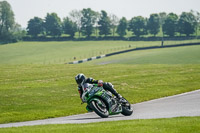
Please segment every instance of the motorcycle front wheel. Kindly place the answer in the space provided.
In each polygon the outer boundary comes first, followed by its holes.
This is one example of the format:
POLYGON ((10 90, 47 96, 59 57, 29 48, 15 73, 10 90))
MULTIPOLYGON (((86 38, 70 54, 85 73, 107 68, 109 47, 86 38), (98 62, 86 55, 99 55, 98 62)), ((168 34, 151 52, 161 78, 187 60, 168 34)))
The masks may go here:
POLYGON ((92 102, 91 100, 90 106, 95 112, 97 114, 101 117, 103 118, 107 118, 109 115, 109 113, 106 107, 106 104, 101 100, 98 101, 94 100, 92 102))

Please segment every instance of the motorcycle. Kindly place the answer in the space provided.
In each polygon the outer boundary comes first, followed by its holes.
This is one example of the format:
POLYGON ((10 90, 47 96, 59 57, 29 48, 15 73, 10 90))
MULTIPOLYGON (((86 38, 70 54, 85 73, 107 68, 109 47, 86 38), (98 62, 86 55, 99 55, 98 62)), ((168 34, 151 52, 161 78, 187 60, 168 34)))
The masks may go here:
POLYGON ((107 91, 101 87, 97 86, 97 84, 90 84, 86 83, 84 86, 84 88, 87 88, 84 93, 83 92, 82 98, 94 112, 98 115, 103 118, 107 118, 109 115, 113 115, 120 114, 120 113, 126 116, 130 116, 133 112, 133 110, 131 107, 130 103, 124 98, 119 99, 114 96, 112 96, 112 93, 108 91, 107 91))

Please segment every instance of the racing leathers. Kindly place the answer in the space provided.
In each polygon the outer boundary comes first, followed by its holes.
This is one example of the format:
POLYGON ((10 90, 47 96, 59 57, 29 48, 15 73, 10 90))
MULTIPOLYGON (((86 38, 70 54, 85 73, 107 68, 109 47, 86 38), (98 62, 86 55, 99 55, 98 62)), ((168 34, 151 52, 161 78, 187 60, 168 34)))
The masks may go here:
MULTIPOLYGON (((101 86, 103 86, 104 89, 109 91, 118 98, 121 98, 122 96, 120 94, 119 95, 115 89, 114 89, 112 84, 108 82, 104 82, 101 80, 96 80, 92 78, 87 78, 85 81, 85 83, 93 84, 97 84, 101 86)), ((82 95, 84 91, 84 89, 85 89, 87 88, 83 88, 83 87, 79 85, 78 88, 78 89, 80 96, 80 97, 83 102, 82 95)))

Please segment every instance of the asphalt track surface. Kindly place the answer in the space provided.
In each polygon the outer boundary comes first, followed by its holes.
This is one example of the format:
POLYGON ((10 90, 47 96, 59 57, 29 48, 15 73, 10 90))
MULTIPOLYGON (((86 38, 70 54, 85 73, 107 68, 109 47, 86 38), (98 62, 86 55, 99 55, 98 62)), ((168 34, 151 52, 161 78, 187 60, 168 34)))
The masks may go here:
POLYGON ((196 91, 189 92, 177 95, 153 100, 145 102, 134 104, 132 105, 134 112, 131 116, 115 115, 111 116, 107 118, 101 118, 93 112, 84 114, 70 116, 64 117, 55 118, 40 120, 12 123, 4 124, 0 124, 0 128, 10 127, 31 126, 36 125, 53 124, 57 124, 78 123, 90 123, 94 122, 113 121, 125 120, 140 119, 146 119, 167 118, 177 117, 188 116, 200 116, 200 90, 196 90, 196 91))

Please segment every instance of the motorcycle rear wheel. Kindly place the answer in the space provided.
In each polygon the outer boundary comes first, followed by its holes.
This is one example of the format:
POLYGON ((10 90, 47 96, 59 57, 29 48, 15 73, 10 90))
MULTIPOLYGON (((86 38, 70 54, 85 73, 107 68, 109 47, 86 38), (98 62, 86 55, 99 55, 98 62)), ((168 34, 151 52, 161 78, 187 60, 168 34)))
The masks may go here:
POLYGON ((133 111, 133 110, 129 102, 124 98, 122 99, 126 101, 126 103, 122 104, 122 110, 121 114, 126 115, 124 116, 128 116, 132 115, 133 111))

